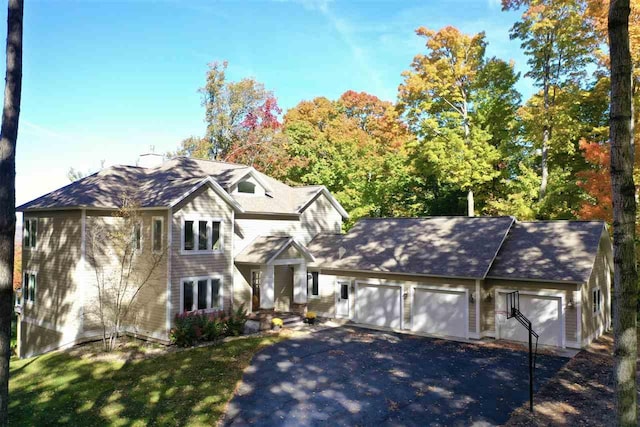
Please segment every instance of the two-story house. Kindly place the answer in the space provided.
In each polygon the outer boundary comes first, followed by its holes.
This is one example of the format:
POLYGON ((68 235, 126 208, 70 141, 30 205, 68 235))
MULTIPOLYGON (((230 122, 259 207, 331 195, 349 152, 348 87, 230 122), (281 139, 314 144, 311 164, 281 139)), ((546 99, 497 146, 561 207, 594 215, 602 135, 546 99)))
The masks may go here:
POLYGON ((153 167, 115 166, 101 171, 18 207, 23 213, 23 280, 19 334, 19 356, 25 357, 100 337, 99 325, 95 320, 96 288, 100 275, 117 264, 106 251, 96 254, 95 247, 109 242, 95 242, 93 228, 114 225, 114 212, 121 206, 123 194, 137 202, 141 220, 132 237, 139 259, 163 256, 149 281, 137 297, 135 322, 126 325, 126 332, 166 342, 176 314, 199 310, 229 310, 243 304, 251 311, 301 312, 312 309, 322 316, 345 319, 374 328, 463 339, 493 338, 526 341, 527 337, 516 321, 507 318, 506 295, 519 290, 519 308, 532 322, 544 345, 581 348, 610 327, 611 242, 603 222, 575 221, 519 222, 512 217, 447 217, 362 219, 347 234, 342 233, 342 223, 348 214, 324 186, 291 187, 245 165, 177 157, 153 167))

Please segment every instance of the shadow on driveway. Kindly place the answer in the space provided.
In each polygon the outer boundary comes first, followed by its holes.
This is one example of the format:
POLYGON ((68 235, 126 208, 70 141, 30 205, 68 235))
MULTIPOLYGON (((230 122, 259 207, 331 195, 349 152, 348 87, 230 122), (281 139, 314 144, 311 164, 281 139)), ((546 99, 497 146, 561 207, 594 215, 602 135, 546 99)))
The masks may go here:
MULTIPOLYGON (((489 425, 505 423, 512 411, 528 399, 528 353, 450 341, 366 330, 348 326, 317 332, 302 338, 292 339, 272 346, 257 354, 244 375, 242 384, 229 405, 224 424, 232 426, 254 425, 263 426, 359 425, 410 425, 414 426, 489 425)), ((569 360, 561 357, 538 355, 536 382, 540 387, 569 360)))

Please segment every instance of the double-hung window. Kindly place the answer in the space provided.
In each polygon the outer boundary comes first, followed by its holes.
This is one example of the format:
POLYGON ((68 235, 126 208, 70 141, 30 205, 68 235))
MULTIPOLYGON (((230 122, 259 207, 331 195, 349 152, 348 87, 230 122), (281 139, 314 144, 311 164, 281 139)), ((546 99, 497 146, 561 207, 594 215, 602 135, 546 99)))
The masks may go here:
POLYGON ((219 219, 188 218, 183 221, 182 228, 182 251, 187 253, 208 252, 222 252, 222 221, 219 219))
POLYGON ((34 303, 36 299, 36 289, 37 285, 36 274, 32 272, 23 272, 22 295, 22 300, 24 303, 29 302, 34 303))
POLYGON ((593 293, 593 313, 595 314, 600 313, 601 310, 602 300, 601 292, 599 288, 597 288, 592 291, 593 293))
POLYGON ((307 284, 308 296, 311 298, 319 298, 319 272, 311 272, 307 274, 307 284))
POLYGON ((23 229, 23 248, 35 248, 37 241, 37 218, 25 218, 23 222, 24 226, 23 229))
POLYGON ((182 279, 182 312, 187 312, 199 310, 218 310, 223 308, 223 298, 222 279, 218 277, 199 277, 195 278, 182 279))

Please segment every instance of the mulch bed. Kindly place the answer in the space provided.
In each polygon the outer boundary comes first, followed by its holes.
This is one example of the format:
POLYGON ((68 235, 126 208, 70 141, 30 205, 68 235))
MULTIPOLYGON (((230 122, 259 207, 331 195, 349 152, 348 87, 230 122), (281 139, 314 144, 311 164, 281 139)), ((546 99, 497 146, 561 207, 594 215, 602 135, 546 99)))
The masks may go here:
POLYGON ((613 418, 614 408, 613 369, 613 335, 606 334, 581 351, 534 395, 535 414, 531 414, 528 410, 528 403, 514 411, 506 426, 542 426, 557 425, 580 426, 605 426, 614 425, 613 418))

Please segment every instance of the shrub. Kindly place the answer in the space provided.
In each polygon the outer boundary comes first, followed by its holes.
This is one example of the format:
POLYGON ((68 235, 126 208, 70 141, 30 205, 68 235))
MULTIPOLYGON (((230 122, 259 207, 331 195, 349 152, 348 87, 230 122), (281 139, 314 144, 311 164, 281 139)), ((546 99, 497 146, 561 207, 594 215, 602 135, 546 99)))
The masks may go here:
POLYGON ((316 319, 317 316, 315 312, 311 311, 308 311, 305 317, 308 319, 316 319))
POLYGON ((273 327, 282 327, 283 325, 283 320, 280 318, 273 318, 271 322, 273 327))
POLYGON ((226 322, 226 331, 228 335, 234 336, 238 336, 243 333, 245 324, 247 320, 247 312, 242 303, 236 311, 231 313, 226 322))
POLYGON ((203 328, 203 334, 202 339, 206 341, 212 341, 222 337, 225 333, 226 326, 224 320, 220 316, 216 314, 211 314, 208 318, 203 328))
POLYGON ((175 315, 175 326, 170 332, 170 339, 172 343, 180 347, 186 347, 193 346, 198 341, 199 337, 198 330, 199 330, 197 317, 199 316, 187 313, 180 313, 175 315))

